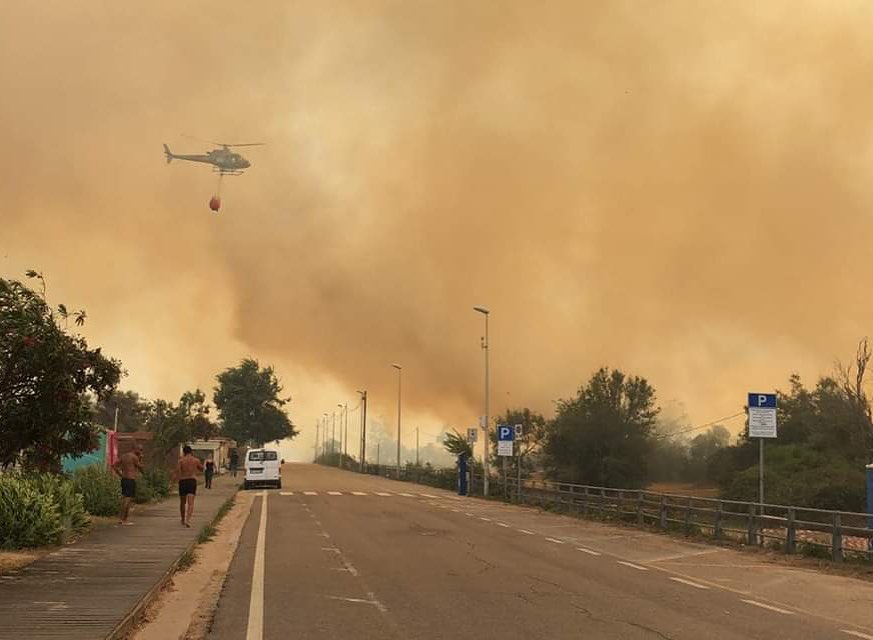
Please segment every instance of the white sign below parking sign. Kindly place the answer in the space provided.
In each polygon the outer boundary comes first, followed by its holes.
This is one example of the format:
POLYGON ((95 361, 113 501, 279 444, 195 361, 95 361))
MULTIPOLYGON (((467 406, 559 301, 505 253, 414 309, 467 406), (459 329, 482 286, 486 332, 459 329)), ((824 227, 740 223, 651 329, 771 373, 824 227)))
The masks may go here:
POLYGON ((513 456, 513 445, 515 432, 513 427, 509 425, 497 425, 498 447, 498 456, 513 456))

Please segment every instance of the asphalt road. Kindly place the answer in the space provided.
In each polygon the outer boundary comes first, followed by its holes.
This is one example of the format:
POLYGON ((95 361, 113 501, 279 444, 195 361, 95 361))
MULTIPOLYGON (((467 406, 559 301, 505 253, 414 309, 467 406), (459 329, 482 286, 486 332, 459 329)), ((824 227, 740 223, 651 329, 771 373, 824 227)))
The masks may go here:
POLYGON ((491 638, 682 639, 873 638, 873 584, 765 563, 742 553, 471 498, 461 499, 448 492, 309 465, 285 465, 282 491, 269 490, 254 502, 220 600, 211 635, 217 640, 300 638, 491 638))

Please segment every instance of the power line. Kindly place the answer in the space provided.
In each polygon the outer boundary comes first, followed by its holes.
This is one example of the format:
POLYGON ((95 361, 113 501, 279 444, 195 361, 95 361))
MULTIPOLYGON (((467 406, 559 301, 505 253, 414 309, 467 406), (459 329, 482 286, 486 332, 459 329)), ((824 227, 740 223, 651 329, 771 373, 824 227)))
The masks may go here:
POLYGON ((738 417, 746 415, 746 411, 744 410, 737 413, 708 422, 699 426, 681 430, 667 434, 661 434, 659 438, 668 438, 705 429, 738 417))

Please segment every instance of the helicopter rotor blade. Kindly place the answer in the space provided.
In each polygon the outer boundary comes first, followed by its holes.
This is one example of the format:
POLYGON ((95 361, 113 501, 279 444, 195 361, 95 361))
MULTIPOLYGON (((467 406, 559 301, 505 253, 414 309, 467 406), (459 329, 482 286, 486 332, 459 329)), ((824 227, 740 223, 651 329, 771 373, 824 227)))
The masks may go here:
POLYGON ((226 144, 222 146, 233 147, 240 147, 259 146, 263 146, 267 143, 241 143, 237 144, 226 144))

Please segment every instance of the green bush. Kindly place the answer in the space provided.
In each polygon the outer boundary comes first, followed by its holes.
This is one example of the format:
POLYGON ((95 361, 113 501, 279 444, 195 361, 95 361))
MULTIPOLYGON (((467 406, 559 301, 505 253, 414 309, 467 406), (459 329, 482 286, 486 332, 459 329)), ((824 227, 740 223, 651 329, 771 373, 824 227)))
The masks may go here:
POLYGON ((113 516, 119 513, 121 499, 120 484, 118 477, 103 467, 96 465, 77 468, 72 477, 73 486, 76 492, 82 495, 84 506, 87 512, 96 516, 113 516))
POLYGON ((24 547, 33 547, 61 543, 64 531, 60 509, 52 493, 42 492, 39 481, 31 477, 18 474, 0 475, 0 548, 12 549, 24 547))
POLYGON ((162 467, 149 467, 142 474, 140 481, 149 486, 153 499, 161 499, 169 495, 170 489, 170 476, 168 471, 162 467))
POLYGON ((153 500, 155 496, 151 486, 144 478, 139 478, 136 483, 136 490, 134 498, 134 503, 141 504, 147 503, 153 500))
POLYGON ((86 529, 89 524, 89 518, 84 506, 84 499, 76 490, 74 486, 66 476, 44 473, 27 475, 29 479, 34 482, 40 493, 51 496, 58 508, 65 536, 70 533, 77 533, 86 529))

